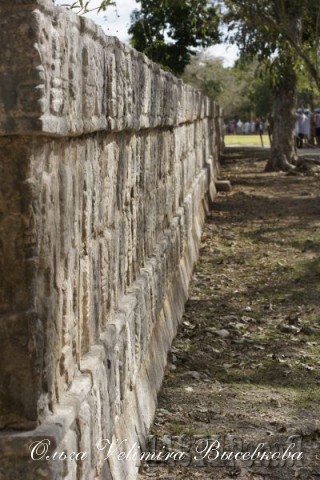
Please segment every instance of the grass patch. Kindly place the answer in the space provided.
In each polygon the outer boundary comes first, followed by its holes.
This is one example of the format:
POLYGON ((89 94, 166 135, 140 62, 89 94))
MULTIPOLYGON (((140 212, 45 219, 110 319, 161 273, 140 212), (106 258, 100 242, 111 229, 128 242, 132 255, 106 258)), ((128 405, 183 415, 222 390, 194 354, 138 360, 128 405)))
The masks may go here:
MULTIPOLYGON (((224 137, 224 141, 226 146, 241 145, 246 145, 262 147, 261 142, 260 135, 225 135, 224 137)), ((264 135, 262 136, 263 140, 263 143, 265 147, 269 147, 270 145, 269 139, 268 135, 264 135)))
POLYGON ((308 407, 313 404, 317 404, 318 406, 320 399, 320 386, 316 385, 317 386, 311 386, 307 388, 304 390, 299 391, 299 394, 297 399, 296 400, 296 405, 307 408, 308 407))

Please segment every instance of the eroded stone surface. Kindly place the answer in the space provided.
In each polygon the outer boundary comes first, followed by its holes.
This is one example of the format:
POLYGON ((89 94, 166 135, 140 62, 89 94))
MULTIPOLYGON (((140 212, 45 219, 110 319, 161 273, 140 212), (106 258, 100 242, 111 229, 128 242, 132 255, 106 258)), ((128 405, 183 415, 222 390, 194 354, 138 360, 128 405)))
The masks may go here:
POLYGON ((0 252, 0 314, 1 324, 0 347, 0 479, 23 478, 114 479, 135 478, 137 464, 106 457, 106 452, 96 447, 102 439, 128 438, 128 445, 150 425, 156 404, 156 393, 161 383, 168 349, 182 314, 209 197, 214 194, 219 142, 219 108, 206 98, 116 39, 107 37, 92 22, 55 7, 49 0, 1 2, 0 9, 0 36, 2 44, 0 74, 0 252), (50 439, 52 450, 67 453, 85 451, 88 455, 84 461, 31 461, 29 445, 42 438, 50 439))

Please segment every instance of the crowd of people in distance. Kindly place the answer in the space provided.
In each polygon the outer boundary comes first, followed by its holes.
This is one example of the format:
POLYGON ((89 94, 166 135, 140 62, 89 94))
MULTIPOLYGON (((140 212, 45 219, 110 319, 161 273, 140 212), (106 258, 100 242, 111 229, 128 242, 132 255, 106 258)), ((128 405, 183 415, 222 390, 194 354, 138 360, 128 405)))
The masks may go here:
MULTIPOLYGON (((296 144, 297 148, 301 148, 304 146, 316 146, 320 147, 320 107, 314 109, 314 112, 307 108, 298 108, 296 111, 294 130, 296 139, 296 144)), ((272 116, 265 118, 258 118, 254 120, 247 120, 243 121, 238 117, 237 117, 226 122, 224 126, 225 134, 245 135, 260 134, 268 134, 271 142, 273 130, 273 121, 272 116)))
POLYGON ((297 148, 301 148, 305 145, 315 145, 320 146, 320 108, 315 108, 313 112, 306 108, 307 109, 298 108, 296 112, 295 130, 296 142, 297 148))
POLYGON ((239 117, 228 121, 225 125, 225 133, 228 134, 250 135, 255 134, 262 134, 267 133, 269 124, 268 120, 259 117, 254 120, 248 120, 242 121, 239 117))

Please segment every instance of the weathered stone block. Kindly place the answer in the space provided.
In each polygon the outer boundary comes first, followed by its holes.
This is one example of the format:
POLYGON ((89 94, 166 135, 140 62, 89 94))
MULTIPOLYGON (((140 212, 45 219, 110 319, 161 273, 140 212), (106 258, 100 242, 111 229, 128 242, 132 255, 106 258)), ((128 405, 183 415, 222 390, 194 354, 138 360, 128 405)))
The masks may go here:
POLYGON ((227 180, 216 180, 215 183, 215 187, 218 192, 230 192, 232 189, 231 182, 227 180))
POLYGON ((93 479, 134 479, 137 470, 135 463, 105 460, 105 453, 96 447, 104 438, 114 442, 121 437, 133 443, 137 433, 145 433, 152 419, 170 345, 182 314, 192 270, 197 257, 201 230, 210 197, 214 194, 220 136, 219 109, 214 103, 115 38, 108 37, 92 22, 56 7, 48 0, 20 0, 0 3, 0 63, 0 419, 0 478, 93 479), (30 457, 29 444, 42 438, 49 438, 51 451, 87 451, 87 458, 82 462, 34 462, 30 457))

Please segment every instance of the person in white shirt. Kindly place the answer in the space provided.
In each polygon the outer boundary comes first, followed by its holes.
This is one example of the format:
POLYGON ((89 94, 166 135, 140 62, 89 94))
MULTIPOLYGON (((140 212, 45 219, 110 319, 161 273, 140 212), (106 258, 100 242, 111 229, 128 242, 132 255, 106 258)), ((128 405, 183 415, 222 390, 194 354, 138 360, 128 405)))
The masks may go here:
POLYGON ((239 119, 236 125, 237 127, 237 132, 238 134, 242 134, 243 121, 242 123, 241 119, 239 119))
POLYGON ((298 139, 298 143, 297 148, 302 148, 303 146, 303 142, 305 137, 305 133, 306 129, 305 124, 307 120, 306 116, 301 108, 297 108, 297 123, 298 139))
POLYGON ((309 109, 304 109, 303 113, 305 116, 304 122, 303 123, 302 132, 304 135, 304 139, 306 144, 309 143, 311 136, 311 118, 309 109))
POLYGON ((251 126, 249 121, 247 120, 245 123, 244 128, 244 132, 246 135, 250 134, 250 130, 251 126))

